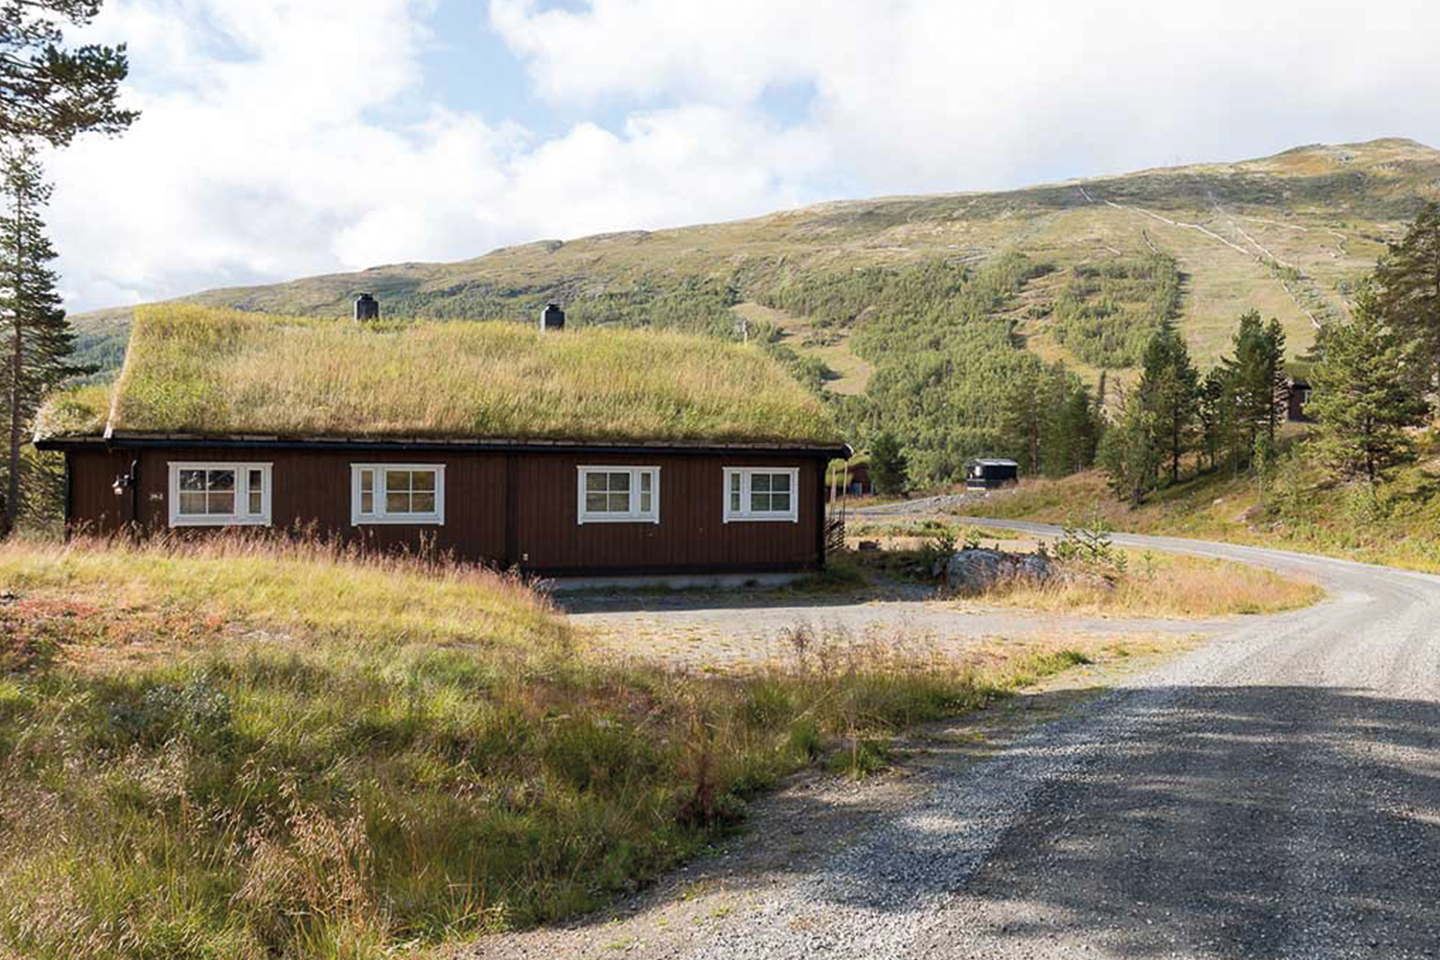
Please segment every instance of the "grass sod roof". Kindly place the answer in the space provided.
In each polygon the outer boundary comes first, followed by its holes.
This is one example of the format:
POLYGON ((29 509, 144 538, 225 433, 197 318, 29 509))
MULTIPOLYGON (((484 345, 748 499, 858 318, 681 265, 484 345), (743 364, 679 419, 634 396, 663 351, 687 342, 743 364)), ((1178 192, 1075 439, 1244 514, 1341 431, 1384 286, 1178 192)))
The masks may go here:
POLYGON ((36 421, 39 439, 98 437, 109 427, 115 436, 153 434, 211 437, 242 435, 368 439, 487 439, 646 442, 703 442, 838 445, 842 439, 822 403, 759 349, 707 338, 644 330, 593 328, 546 334, 514 323, 416 320, 369 323, 276 316, 171 303, 138 309, 124 367, 114 387, 85 387, 52 396, 36 421))

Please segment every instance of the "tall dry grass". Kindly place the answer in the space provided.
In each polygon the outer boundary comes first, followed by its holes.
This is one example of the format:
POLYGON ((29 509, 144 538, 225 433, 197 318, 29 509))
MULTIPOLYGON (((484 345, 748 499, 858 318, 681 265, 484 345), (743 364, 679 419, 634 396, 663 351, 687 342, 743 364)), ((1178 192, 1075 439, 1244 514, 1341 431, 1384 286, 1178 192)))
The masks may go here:
POLYGON ((1313 583, 1287 578, 1269 570, 1233 562, 1169 554, 1127 553, 1128 563, 1124 572, 1106 571, 1109 579, 1093 571, 1079 571, 1082 575, 1041 583, 1020 579, 1001 581, 983 595, 985 601, 1010 606, 1044 610, 1111 615, 1177 617, 1204 617, 1278 612, 1310 605, 1323 597, 1323 591, 1313 583))
POLYGON ((1078 662, 1060 655, 1032 656, 981 673, 904 644, 860 645, 798 631, 789 660, 745 676, 719 677, 600 657, 524 585, 493 573, 415 558, 371 561, 330 546, 234 537, 191 543, 5 543, 0 546, 0 624, 25 643, 0 656, 0 952, 39 957, 372 957, 573 915, 695 853, 743 816, 746 800, 793 771, 831 756, 841 769, 863 773, 883 761, 887 738, 905 725, 977 708, 1028 679, 1078 662))

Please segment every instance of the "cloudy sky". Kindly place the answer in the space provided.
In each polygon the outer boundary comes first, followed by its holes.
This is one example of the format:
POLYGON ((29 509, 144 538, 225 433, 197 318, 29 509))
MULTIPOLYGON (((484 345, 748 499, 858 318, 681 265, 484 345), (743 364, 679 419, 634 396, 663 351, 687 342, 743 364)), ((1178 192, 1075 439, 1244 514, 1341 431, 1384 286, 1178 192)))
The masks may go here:
POLYGON ((206 0, 107 0, 100 20, 79 39, 128 42, 133 73, 125 95, 144 117, 121 139, 86 138, 49 161, 57 188, 50 219, 71 311, 144 301, 216 286, 263 282, 400 261, 465 259, 513 242, 742 217, 825 199, 1011 186, 1174 163, 1258 156, 1302 143, 1407 136, 1440 146, 1434 38, 1440 35, 1440 5, 1433 0, 1209 0, 1202 4, 1147 0, 206 0))

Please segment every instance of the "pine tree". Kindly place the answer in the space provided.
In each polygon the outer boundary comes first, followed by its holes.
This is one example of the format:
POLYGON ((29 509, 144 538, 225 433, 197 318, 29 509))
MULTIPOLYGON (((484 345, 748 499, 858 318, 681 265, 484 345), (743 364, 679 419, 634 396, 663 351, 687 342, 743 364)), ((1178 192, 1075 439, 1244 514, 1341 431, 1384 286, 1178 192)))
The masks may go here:
POLYGON ((1231 408, 1228 412, 1234 419, 1230 439, 1232 462, 1236 469, 1251 461, 1258 434, 1263 434, 1266 440, 1273 443, 1278 426, 1285 393, 1284 367, 1285 335, 1278 321, 1273 319, 1266 325, 1256 311, 1250 311, 1242 316, 1233 340, 1234 356, 1221 361, 1229 388, 1231 408))
POLYGON ((91 371, 70 363, 75 343, 56 288, 57 276, 47 265, 57 257, 45 233, 40 213, 50 198, 51 187, 45 182, 33 146, 12 146, 0 154, 0 188, 5 206, 0 216, 0 338, 4 351, 0 382, 5 400, 6 444, 4 503, 0 532, 13 530, 21 509, 25 434, 44 394, 67 378, 91 371))
POLYGON ((1014 450, 1022 471, 1039 476, 1042 466, 1042 442, 1046 421, 1044 379, 1044 368, 1037 362, 1025 364, 1017 373, 1009 389, 1002 418, 1001 429, 1009 447, 1014 450))
POLYGON ((1422 209, 1403 239, 1391 244, 1377 266, 1374 276, 1375 308, 1389 328, 1404 340, 1415 343, 1414 360, 1410 368, 1415 386, 1423 393, 1435 388, 1440 381, 1440 203, 1431 200, 1422 209))
POLYGON ((77 134, 92 130, 112 135, 125 130, 139 115, 118 105, 119 84, 129 73, 125 45, 115 47, 87 44, 68 50, 62 44, 64 26, 85 27, 98 15, 103 0, 0 0, 0 136, 9 141, 37 138, 58 147, 68 144, 77 134))
POLYGON ((1143 401, 1138 391, 1128 392, 1121 390, 1116 405, 1116 415, 1102 437, 1098 460, 1108 476, 1111 490, 1119 497, 1129 501, 1132 507, 1139 507, 1154 486, 1163 454, 1156 444, 1152 410, 1143 401))
POLYGON ((1314 392, 1306 410, 1316 419, 1319 436, 1314 443, 1323 460, 1347 479, 1363 478, 1372 489, 1392 468, 1415 459, 1414 447, 1405 429, 1424 424, 1429 406, 1416 394, 1412 378, 1407 377, 1406 367, 1419 345, 1403 340, 1382 321, 1379 302, 1369 290, 1359 297, 1352 321, 1326 327, 1321 361, 1312 371, 1311 382, 1314 392))
POLYGON ((908 484, 908 463, 898 440, 893 433, 886 431, 878 435, 871 446, 869 464, 869 476, 876 492, 883 495, 898 495, 903 494, 908 484))
POLYGON ((1145 352, 1142 375, 1139 387, 1140 401, 1150 408, 1155 447, 1168 457, 1170 465, 1170 483, 1178 483, 1181 460, 1192 444, 1194 437, 1199 375, 1190 359, 1185 341, 1170 321, 1166 320, 1151 338, 1145 352))
POLYGON ((1223 367, 1218 366, 1211 369, 1201 381, 1198 392, 1196 410, 1200 431, 1201 454, 1208 459, 1210 471, 1218 469, 1219 455, 1230 445, 1227 430, 1232 420, 1229 409, 1233 400, 1226 371, 1223 367))

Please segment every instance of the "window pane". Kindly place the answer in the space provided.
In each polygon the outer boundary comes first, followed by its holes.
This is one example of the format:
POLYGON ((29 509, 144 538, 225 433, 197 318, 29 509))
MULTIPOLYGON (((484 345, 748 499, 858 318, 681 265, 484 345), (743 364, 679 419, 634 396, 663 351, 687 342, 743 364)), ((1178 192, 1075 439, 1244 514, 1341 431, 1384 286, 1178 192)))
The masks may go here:
POLYGON ((608 473, 609 481, 609 490, 612 492, 629 492, 630 486, 630 473, 608 473))
POLYGON ((179 496, 179 514, 184 515, 202 515, 206 513, 206 495, 202 493, 182 491, 179 496))
POLYGON ((263 471, 259 469, 249 469, 247 481, 248 499, 248 512, 252 515, 260 515, 263 511, 263 471))
POLYGON ((602 493, 606 491, 607 487, 607 475, 603 473, 590 472, 585 475, 585 488, 588 493, 602 493))
POLYGON ((362 470, 360 474, 360 487, 363 493, 368 493, 373 492, 374 486, 374 470, 362 470))
POLYGON ((208 492, 208 514, 213 515, 233 515, 235 511, 235 495, 233 491, 208 492))
POLYGON ((751 490, 758 493, 768 493, 771 488, 771 476, 767 474, 755 474, 751 476, 751 490))
POLYGON ((585 501, 585 510, 588 512, 606 512, 607 496, 603 493, 587 493, 585 501))
POLYGON ((179 475, 179 488, 183 491, 203 491, 205 487, 205 470, 180 470, 179 475))
POLYGON ((418 492, 413 495, 411 505, 412 512, 429 514, 435 512, 435 506, 436 500, 434 492, 418 492))
POLYGON ((409 471, 390 470, 386 472, 385 486, 387 492, 397 492, 407 493, 411 489, 412 475, 409 471))
POLYGON ((607 512, 624 513, 629 511, 629 493, 610 493, 608 496, 607 512))
POLYGON ((416 471, 411 474, 412 489, 416 491, 433 492, 436 488, 436 474, 432 471, 416 471))
POLYGON ((408 492, 395 492, 391 490, 387 490, 385 505, 386 512, 390 514, 404 514, 410 512, 410 496, 408 492))
POLYGON ((771 484, 770 489, 775 492, 788 492, 790 489, 790 482, 791 478, 789 474, 776 474, 770 476, 771 484))
POLYGON ((640 490, 643 492, 648 492, 652 490, 653 476, 651 472, 647 471, 640 474, 640 490))
POLYGON ((360 509, 361 513, 369 515, 374 513, 374 492, 362 490, 360 502, 360 509))
POLYGON ((212 470, 207 472, 207 479, 208 489, 212 491, 234 491, 236 476, 234 470, 212 470))
POLYGON ((729 487, 730 511, 737 513, 742 512, 741 486, 742 482, 741 475, 737 473, 732 473, 729 477, 729 487))
POLYGON ((650 513, 652 510, 652 494, 649 492, 642 492, 640 495, 640 511, 643 513, 650 513))
POLYGON ((751 500, 751 512, 768 512, 771 508, 771 495, 768 493, 752 493, 751 500))
POLYGON ((775 512, 786 513, 790 511, 790 493, 775 493, 771 495, 771 505, 770 509, 775 512))

